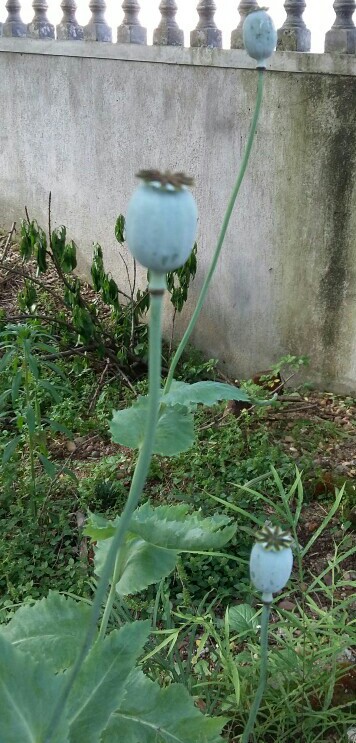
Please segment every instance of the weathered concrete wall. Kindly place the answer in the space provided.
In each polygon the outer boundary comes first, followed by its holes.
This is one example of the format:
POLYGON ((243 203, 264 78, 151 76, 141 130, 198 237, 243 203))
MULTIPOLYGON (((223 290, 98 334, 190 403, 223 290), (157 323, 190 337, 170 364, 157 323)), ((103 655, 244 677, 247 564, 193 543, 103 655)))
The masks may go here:
MULTIPOLYGON (((4 227, 21 218, 26 203, 30 214, 46 225, 48 192, 52 191, 53 223, 65 223, 83 253, 83 269, 88 266, 92 240, 103 244, 107 265, 121 282, 125 281, 113 233, 116 215, 124 211, 135 183, 134 175, 141 167, 180 169, 195 177, 200 216, 199 235, 199 270, 190 299, 193 303, 207 269, 247 136, 256 91, 256 75, 244 52, 124 46, 71 42, 0 39, 1 118, 0 129, 0 222, 4 227)), ((263 109, 250 165, 232 221, 219 267, 194 338, 196 345, 238 377, 266 368, 286 353, 310 355, 312 367, 311 375, 316 383, 332 389, 356 391, 356 59, 352 56, 278 53, 266 77, 263 109)), ((192 310, 188 307, 177 329, 192 310)))

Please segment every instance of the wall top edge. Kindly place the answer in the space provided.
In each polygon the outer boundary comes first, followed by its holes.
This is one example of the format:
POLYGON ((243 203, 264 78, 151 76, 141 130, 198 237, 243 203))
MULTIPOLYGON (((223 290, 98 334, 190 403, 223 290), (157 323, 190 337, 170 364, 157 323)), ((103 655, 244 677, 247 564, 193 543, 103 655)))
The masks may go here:
MULTIPOLYGON (((0 53, 7 53, 89 58, 156 63, 243 69, 253 69, 255 65, 244 50, 231 49, 195 48, 188 48, 157 46, 144 46, 132 44, 118 44, 84 41, 39 40, 24 38, 12 38, 0 37, 0 53)), ((356 76, 356 55, 344 55, 336 53, 326 53, 318 54, 295 52, 275 52, 267 69, 278 72, 320 74, 331 75, 356 76)))

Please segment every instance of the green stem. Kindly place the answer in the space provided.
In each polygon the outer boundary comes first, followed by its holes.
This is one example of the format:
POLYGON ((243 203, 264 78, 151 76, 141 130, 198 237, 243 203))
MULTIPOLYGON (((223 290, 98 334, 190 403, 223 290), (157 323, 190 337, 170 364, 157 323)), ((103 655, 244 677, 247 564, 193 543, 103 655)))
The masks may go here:
MULTIPOLYGON (((150 277, 150 290, 151 294, 149 336, 149 371, 148 375, 149 391, 149 398, 144 440, 141 446, 127 501, 111 544, 102 572, 93 603, 90 624, 87 631, 84 642, 61 695, 60 695, 45 737, 45 743, 50 743, 57 728, 71 690, 86 657, 95 638, 97 624, 110 580, 113 574, 117 556, 122 545, 133 514, 137 506, 146 481, 152 456, 160 399, 161 371, 161 347, 162 337, 161 328, 162 302, 166 284, 164 275, 151 272, 150 277)), ((104 612, 108 616, 109 610, 104 612)))
POLYGON ((254 701, 252 705, 247 723, 241 739, 241 743, 249 743, 250 735, 252 733, 256 719, 266 686, 267 676, 268 654, 268 626, 270 611, 270 604, 264 603, 263 606, 261 618, 261 632, 260 641, 261 653, 260 676, 259 684, 257 690, 254 701))
POLYGON ((116 585, 119 581, 122 569, 122 554, 121 549, 117 555, 110 589, 106 604, 99 631, 98 640, 103 639, 106 633, 107 628, 110 617, 116 594, 116 585))
POLYGON ((177 349, 172 360, 164 389, 165 394, 169 392, 173 379, 176 367, 183 353, 200 314, 212 278, 218 261, 233 209, 247 168, 259 117, 262 102, 264 78, 264 69, 258 69, 258 85, 255 109, 249 134, 243 158, 234 188, 230 198, 221 229, 212 262, 202 288, 193 314, 189 324, 177 349))
MULTIPOLYGON (((31 473, 31 492, 30 505, 33 516, 36 517, 37 510, 36 497, 37 496, 36 489, 36 481, 34 447, 33 435, 28 428, 29 442, 30 465, 31 473)), ((29 374, 29 365, 27 356, 25 350, 23 363, 24 367, 24 384, 27 408, 29 408, 31 403, 30 395, 29 374)))

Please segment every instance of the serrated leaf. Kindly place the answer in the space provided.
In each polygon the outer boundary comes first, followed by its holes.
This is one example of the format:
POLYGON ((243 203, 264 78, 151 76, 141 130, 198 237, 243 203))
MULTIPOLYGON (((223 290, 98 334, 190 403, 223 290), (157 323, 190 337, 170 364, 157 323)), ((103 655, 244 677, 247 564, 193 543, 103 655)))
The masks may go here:
MULTIPOLYGON (((122 547, 120 556, 121 570, 121 576, 116 585, 116 592, 120 595, 124 596, 137 593, 145 589, 150 585, 157 583, 163 578, 168 576, 175 568, 177 560, 177 552, 160 548, 150 544, 139 538, 132 535, 128 535, 125 543, 122 547)), ((98 543, 95 549, 95 558, 94 562, 96 574, 100 576, 112 541, 108 539, 98 543)))
POLYGON ((21 439, 21 436, 16 436, 9 442, 8 442, 3 451, 2 464, 6 464, 14 454, 21 439))
MULTIPOLYGON (((0 738, 3 743, 32 743, 45 740, 45 735, 64 681, 63 677, 53 675, 49 669, 44 659, 39 663, 35 662, 28 654, 20 652, 0 633, 0 738)), ((51 739, 51 743, 68 743, 68 723, 63 717, 51 739)))
POLYGON ((162 689, 154 682, 148 679, 140 670, 136 669, 130 675, 126 688, 126 693, 120 707, 112 716, 106 729, 101 738, 102 743, 162 743, 222 743, 220 733, 227 720, 222 718, 209 718, 203 715, 195 706, 187 690, 181 685, 173 684, 166 688, 162 689))
POLYGON ((178 381, 174 381, 170 390, 161 400, 170 405, 180 404, 193 409, 198 404, 202 404, 210 407, 222 400, 235 400, 245 402, 251 402, 250 398, 246 392, 234 386, 223 383, 211 381, 203 381, 191 384, 178 381))
POLYGON ((110 716, 117 708, 124 694, 125 685, 137 659, 148 637, 150 627, 147 621, 127 624, 119 630, 115 630, 103 640, 96 643, 85 661, 74 685, 67 706, 67 715, 70 725, 70 743, 98 743, 100 734, 106 726, 110 716))
POLYGON ((72 665, 77 655, 79 646, 82 641, 91 616, 91 607, 83 602, 76 601, 65 597, 56 592, 50 591, 47 597, 37 601, 34 605, 20 607, 8 624, 0 626, 0 633, 20 651, 28 653, 36 660, 46 659, 54 671, 59 672, 72 665))
POLYGON ((236 526, 232 524, 229 517, 217 514, 211 517, 203 518, 199 512, 190 513, 187 504, 167 505, 152 507, 147 501, 133 513, 130 525, 130 530, 149 543, 171 550, 186 550, 193 551, 220 549, 232 538, 236 530, 236 526))
POLYGON ((228 615, 230 629, 239 633, 250 634, 255 634, 260 622, 255 610, 249 604, 241 604, 229 608, 228 615))
POLYGON ((164 407, 158 421, 156 432, 154 448, 153 452, 165 456, 174 456, 190 449, 193 444, 195 439, 194 424, 194 419, 188 408, 178 405, 164 407))
MULTIPOLYGON (((216 514, 211 517, 203 518, 200 512, 191 512, 186 504, 174 504, 152 507, 149 503, 145 503, 134 512, 129 527, 130 532, 144 540, 148 543, 165 549, 177 551, 184 550, 194 551, 220 549, 232 538, 236 531, 236 527, 227 516, 216 514)), ((115 532, 121 517, 111 521, 100 515, 90 513, 89 520, 84 529, 84 534, 96 541, 105 540, 111 538, 115 532)))
POLYGON ((83 531, 83 535, 87 536, 96 541, 104 540, 112 537, 115 533, 117 524, 119 520, 119 517, 114 520, 115 521, 110 521, 104 517, 99 514, 89 513, 89 519, 83 531))
MULTIPOLYGON (((186 407, 180 405, 162 406, 157 426, 153 451, 163 456, 172 456, 188 450, 194 442, 194 422, 193 417, 186 407)), ((113 441, 129 448, 137 448, 143 443, 148 401, 148 397, 140 397, 134 405, 127 409, 114 412, 110 427, 113 441)))

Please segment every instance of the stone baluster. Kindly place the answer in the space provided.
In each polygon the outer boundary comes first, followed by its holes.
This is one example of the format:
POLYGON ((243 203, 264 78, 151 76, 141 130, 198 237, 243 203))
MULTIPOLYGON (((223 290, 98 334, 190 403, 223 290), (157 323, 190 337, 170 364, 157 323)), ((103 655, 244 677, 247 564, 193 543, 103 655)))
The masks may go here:
POLYGON ((54 38, 54 26, 48 20, 47 15, 48 5, 47 0, 33 0, 32 6, 34 11, 34 17, 27 27, 27 35, 32 38, 38 38, 43 39, 50 38, 54 38))
POLYGON ((20 15, 21 6, 19 0, 7 0, 6 4, 6 8, 8 13, 7 19, 3 25, 2 32, 3 36, 8 37, 27 37, 27 28, 26 24, 22 22, 20 15))
POLYGON ((159 7, 161 13, 162 19, 157 29, 154 30, 153 37, 153 44, 165 46, 169 45, 176 46, 184 46, 184 33, 179 27, 175 19, 175 16, 177 12, 177 5, 175 0, 162 0, 159 7))
POLYGON ((105 0, 90 0, 89 5, 92 14, 89 23, 84 28, 84 39, 87 40, 103 42, 112 42, 112 30, 105 20, 106 5, 105 0))
POLYGON ((278 31, 277 50, 288 51, 306 52, 310 51, 311 41, 311 33, 303 20, 303 16, 306 6, 305 0, 285 0, 284 6, 287 16, 283 25, 278 31))
POLYGON ((138 18, 140 6, 137 0, 124 0, 122 6, 125 15, 122 23, 117 30, 117 43, 122 43, 147 44, 147 30, 142 27, 138 18))
POLYGON ((333 26, 326 34, 325 41, 325 52, 337 52, 347 54, 356 54, 356 28, 353 19, 353 15, 356 8, 356 4, 355 0, 335 0, 333 6, 336 16, 333 26))
POLYGON ((258 9, 259 5, 257 0, 241 0, 238 7, 238 11, 240 15, 240 21, 236 29, 233 30, 231 34, 231 48, 238 49, 244 48, 243 37, 243 24, 248 13, 253 10, 258 9))
POLYGON ((84 36, 83 31, 83 27, 78 24, 75 14, 77 7, 75 0, 62 0, 61 5, 60 6, 63 12, 63 16, 61 22, 56 26, 57 35, 57 39, 62 40, 83 40, 84 36))
POLYGON ((190 35, 190 43, 191 47, 213 47, 222 48, 222 32, 217 27, 215 23, 214 18, 216 7, 214 0, 200 0, 197 7, 197 11, 199 16, 199 21, 195 30, 192 31, 190 35))

